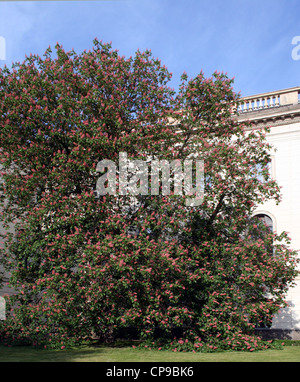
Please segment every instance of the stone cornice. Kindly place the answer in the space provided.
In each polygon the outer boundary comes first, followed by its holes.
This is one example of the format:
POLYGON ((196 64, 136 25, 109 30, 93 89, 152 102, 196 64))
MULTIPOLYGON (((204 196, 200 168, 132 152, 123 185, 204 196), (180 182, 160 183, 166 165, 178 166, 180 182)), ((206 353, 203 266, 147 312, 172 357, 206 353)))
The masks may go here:
POLYGON ((268 125, 274 126, 278 126, 282 125, 295 123, 300 122, 300 104, 296 105, 280 106, 271 110, 270 109, 264 110, 264 109, 256 111, 240 114, 237 118, 239 122, 249 121, 257 127, 270 126, 268 125))

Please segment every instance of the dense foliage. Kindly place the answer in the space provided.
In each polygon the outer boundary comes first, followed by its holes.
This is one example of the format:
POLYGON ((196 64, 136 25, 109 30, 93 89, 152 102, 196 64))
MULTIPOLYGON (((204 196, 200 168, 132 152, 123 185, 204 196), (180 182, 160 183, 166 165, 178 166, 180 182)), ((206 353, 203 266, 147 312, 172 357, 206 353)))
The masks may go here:
POLYGON ((287 248, 288 239, 284 232, 278 236, 251 217, 256 205, 270 198, 280 201, 279 187, 268 175, 269 148, 265 138, 266 131, 256 130, 246 123, 238 123, 236 117, 239 97, 232 89, 232 80, 222 73, 214 73, 211 78, 205 78, 202 72, 192 80, 184 73, 177 94, 167 86, 172 76, 159 60, 153 59, 150 51, 140 52, 129 58, 122 57, 107 44, 95 40, 93 50, 78 55, 57 45, 55 58, 49 48, 43 57, 32 55, 22 63, 15 63, 12 69, 5 68, 0 71, 0 130, 2 177, 1 201, 2 219, 7 225, 14 224, 15 230, 4 238, 5 248, 1 253, 1 260, 6 270, 11 272, 10 284, 17 293, 7 300, 7 319, 1 323, 0 336, 3 343, 26 343, 49 347, 62 347, 91 338, 109 342, 120 336, 143 339, 153 346, 195 351, 225 349, 255 350, 269 345, 254 336, 254 326, 271 322, 272 318, 285 303, 283 297, 296 276, 296 253, 287 248), (188 207, 185 202, 188 195, 150 195, 108 195, 96 197, 95 190, 100 174, 96 164, 104 158, 118 163, 120 152, 126 152, 129 159, 183 160, 187 158, 203 160, 205 168, 205 194, 200 206, 188 207))

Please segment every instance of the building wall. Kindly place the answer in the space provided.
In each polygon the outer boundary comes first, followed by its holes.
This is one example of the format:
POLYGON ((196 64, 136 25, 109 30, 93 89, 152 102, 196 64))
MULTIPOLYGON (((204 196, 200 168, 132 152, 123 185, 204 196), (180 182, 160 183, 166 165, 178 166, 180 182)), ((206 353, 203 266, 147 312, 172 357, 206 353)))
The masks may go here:
MULTIPOLYGON (((283 231, 288 232, 291 239, 291 248, 298 251, 300 250, 300 157, 300 122, 295 123, 289 123, 273 127, 268 135, 268 140, 276 149, 272 157, 271 173, 281 187, 282 201, 277 207, 274 201, 269 201, 258 207, 256 213, 264 213, 270 216, 273 221, 273 229, 279 233, 283 231)), ((290 288, 287 298, 289 307, 282 310, 281 314, 274 318, 272 328, 275 329, 300 329, 300 277, 297 277, 297 287, 290 288)))
MULTIPOLYGON (((273 177, 278 183, 281 188, 282 202, 278 205, 273 201, 269 201, 259 206, 254 213, 267 215, 273 220, 273 230, 279 233, 286 231, 291 239, 290 247, 298 252, 300 258, 300 165, 300 86, 296 87, 242 98, 240 107, 238 121, 250 120, 253 126, 259 129, 264 126, 271 127, 270 132, 267 136, 268 141, 272 144, 275 149, 271 154, 272 158, 271 172, 273 177)), ((296 279, 296 286, 289 289, 286 298, 289 306, 281 311, 273 320, 272 327, 274 337, 283 338, 300 339, 300 275, 296 279)))

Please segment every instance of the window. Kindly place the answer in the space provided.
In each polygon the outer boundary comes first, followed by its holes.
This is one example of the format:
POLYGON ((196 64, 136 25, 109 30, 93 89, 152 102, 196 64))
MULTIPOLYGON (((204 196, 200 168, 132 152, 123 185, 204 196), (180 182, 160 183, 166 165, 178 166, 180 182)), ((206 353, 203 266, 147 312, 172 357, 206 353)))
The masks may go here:
POLYGON ((268 237, 268 232, 269 230, 269 233, 273 233, 274 229, 273 221, 271 217, 268 215, 263 213, 259 213, 255 215, 254 215, 252 219, 253 219, 255 230, 253 230, 251 235, 253 240, 256 240, 261 239, 265 241, 265 248, 270 255, 270 256, 274 255, 273 240, 272 236, 268 237), (267 231, 264 228, 263 230, 263 226, 267 226, 267 231))
POLYGON ((274 169, 274 158, 273 156, 265 168, 261 164, 257 164, 254 171, 257 175, 258 180, 262 183, 264 183, 267 181, 267 177, 268 175, 269 179, 273 179, 275 178, 274 169), (267 175, 265 171, 265 170, 267 170, 267 175))
POLYGON ((258 214, 253 217, 257 218, 261 221, 266 225, 267 225, 270 230, 270 232, 273 232, 273 223, 272 219, 267 215, 265 214, 258 214))
MULTIPOLYGON (((256 218, 260 220, 263 224, 267 226, 271 233, 272 231, 273 233, 273 221, 271 217, 266 214, 261 213, 254 216, 254 218, 256 218)), ((261 317, 257 317, 257 321, 255 324, 256 329, 267 329, 271 327, 272 325, 272 321, 267 319, 262 313, 261 317)), ((270 247, 267 247, 267 250, 271 257, 273 254, 273 248, 270 244, 270 247)), ((265 297, 266 301, 268 301, 268 297, 265 297)))

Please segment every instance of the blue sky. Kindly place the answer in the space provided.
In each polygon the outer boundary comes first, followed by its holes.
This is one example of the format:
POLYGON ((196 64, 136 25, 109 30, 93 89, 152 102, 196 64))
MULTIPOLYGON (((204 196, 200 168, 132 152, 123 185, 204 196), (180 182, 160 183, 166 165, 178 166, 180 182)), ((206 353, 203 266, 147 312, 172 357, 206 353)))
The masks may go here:
POLYGON ((158 57, 173 74, 171 85, 177 91, 181 75, 185 70, 190 77, 194 77, 203 69, 205 76, 210 77, 215 70, 225 72, 231 77, 235 77, 234 88, 244 96, 292 87, 300 85, 300 60, 292 59, 292 39, 296 36, 300 36, 300 0, 132 0, 44 1, 0 1, 0 36, 4 37, 6 44, 6 60, 0 60, 0 67, 7 66, 16 61, 23 61, 26 54, 35 53, 42 55, 49 45, 53 48, 57 41, 67 50, 74 48, 77 53, 93 48, 92 40, 96 37, 105 42, 112 42, 113 48, 118 49, 121 55, 129 56, 140 50, 151 49, 154 57, 158 57))

